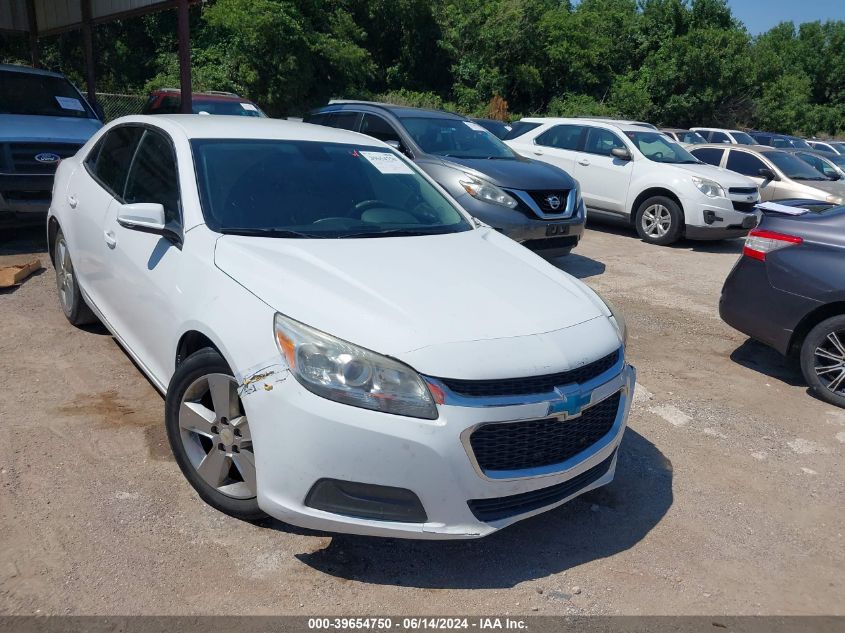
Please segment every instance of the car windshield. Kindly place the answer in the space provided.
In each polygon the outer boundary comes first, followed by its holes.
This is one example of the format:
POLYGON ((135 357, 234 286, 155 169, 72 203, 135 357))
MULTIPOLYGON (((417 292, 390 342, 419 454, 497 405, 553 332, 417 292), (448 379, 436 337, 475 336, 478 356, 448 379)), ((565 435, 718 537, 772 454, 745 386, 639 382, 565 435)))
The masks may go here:
POLYGON ((835 142, 830 142, 829 144, 834 147, 837 151, 841 152, 845 152, 845 143, 835 142))
POLYGON ((194 139, 192 145, 203 213, 208 226, 217 232, 271 237, 318 238, 413 236, 459 232, 471 229, 470 222, 425 178, 407 161, 386 148, 310 141, 247 139, 194 139))
POLYGON ((63 77, 13 71, 0 71, 0 114, 55 116, 94 119, 97 117, 74 87, 63 77))
POLYGON ((688 144, 703 144, 707 143, 706 139, 698 133, 693 131, 684 131, 682 132, 678 132, 677 134, 680 140, 680 142, 688 144))
POLYGON ((192 109, 193 113, 198 114, 205 112, 209 114, 260 117, 265 116, 255 105, 248 101, 210 100, 194 97, 192 100, 192 109))
POLYGON ((786 152, 780 151, 769 151, 761 153, 770 161, 788 178, 792 179, 803 180, 824 181, 829 179, 821 174, 814 168, 799 158, 786 152))
POLYGON ((759 143, 755 139, 748 134, 744 132, 734 131, 730 133, 734 138, 737 144, 748 145, 754 145, 759 143))
POLYGON ((681 146, 662 133, 658 132, 650 132, 626 131, 626 135, 637 147, 641 153, 654 162, 677 164, 697 164, 701 162, 681 146))
POLYGON ((424 152, 445 157, 476 159, 516 159, 517 155, 494 135, 475 122, 460 119, 433 117, 403 117, 401 120, 405 128, 414 140, 424 152))

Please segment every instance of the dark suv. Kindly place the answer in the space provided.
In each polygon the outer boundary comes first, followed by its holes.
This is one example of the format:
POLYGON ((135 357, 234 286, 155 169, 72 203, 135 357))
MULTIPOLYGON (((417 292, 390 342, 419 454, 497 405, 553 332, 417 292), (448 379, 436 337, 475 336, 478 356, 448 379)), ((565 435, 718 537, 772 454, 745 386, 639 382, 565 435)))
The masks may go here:
POLYGON ((332 103, 311 113, 305 118, 306 122, 360 132, 384 141, 410 158, 461 204, 473 216, 547 258, 564 255, 577 245, 583 231, 586 213, 577 182, 559 168, 522 157, 501 142, 497 137, 469 118, 447 112, 368 102, 345 101, 332 103))
MULTIPOLYGON (((197 114, 208 114, 265 117, 265 113, 253 102, 230 92, 214 91, 192 93, 192 113, 197 114)), ((142 114, 176 114, 181 112, 181 91, 173 88, 164 88, 152 92, 142 110, 142 114)))
POLYGON ((810 145, 803 139, 798 137, 782 134, 752 130, 748 132, 755 140, 759 144, 779 148, 812 149, 810 145))

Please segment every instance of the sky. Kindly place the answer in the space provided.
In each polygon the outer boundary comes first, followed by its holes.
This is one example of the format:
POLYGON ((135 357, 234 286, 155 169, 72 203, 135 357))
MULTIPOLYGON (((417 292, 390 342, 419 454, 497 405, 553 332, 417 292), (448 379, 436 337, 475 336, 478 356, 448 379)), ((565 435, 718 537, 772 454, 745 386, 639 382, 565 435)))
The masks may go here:
POLYGON ((728 4, 731 8, 734 16, 742 21, 752 35, 757 35, 784 21, 791 21, 797 23, 821 20, 845 20, 845 0, 728 0, 728 4))

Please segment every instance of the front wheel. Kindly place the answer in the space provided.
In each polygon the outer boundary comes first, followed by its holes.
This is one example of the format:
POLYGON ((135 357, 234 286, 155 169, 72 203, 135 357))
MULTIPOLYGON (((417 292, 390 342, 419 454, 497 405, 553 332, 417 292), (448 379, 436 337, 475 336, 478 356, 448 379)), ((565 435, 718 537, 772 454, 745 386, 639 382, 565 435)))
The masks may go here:
POLYGON ((664 196, 655 196, 642 201, 635 214, 635 228, 640 238, 649 243, 660 245, 668 245, 677 241, 682 235, 684 224, 684 213, 676 201, 664 196))
POLYGON ((808 333, 801 347, 800 359, 801 369, 807 383, 820 398, 839 407, 845 407, 845 315, 840 315, 826 320, 818 324, 808 333))
POLYGON ((166 429, 172 451, 183 474, 204 501, 220 511, 243 520, 253 521, 267 516, 259 509, 257 501, 256 471, 253 443, 248 420, 238 393, 238 384, 226 362, 215 349, 205 348, 194 353, 178 366, 169 386, 166 397, 166 429))

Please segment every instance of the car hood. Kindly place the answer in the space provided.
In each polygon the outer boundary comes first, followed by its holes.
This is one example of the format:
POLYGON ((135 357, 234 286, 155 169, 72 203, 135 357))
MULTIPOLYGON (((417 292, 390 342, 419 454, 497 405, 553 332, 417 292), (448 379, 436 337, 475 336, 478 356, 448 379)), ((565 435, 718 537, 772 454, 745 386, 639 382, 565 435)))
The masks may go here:
MULTIPOLYGON (((354 239, 283 239, 226 235, 217 239, 214 258, 216 266, 275 310, 322 331, 377 352, 403 359, 416 350, 459 343, 477 359, 479 347, 466 344, 553 333, 594 319, 610 324, 596 295, 578 281, 497 232, 486 228, 438 236, 354 239)), ((601 341, 617 346, 612 332, 601 341)), ((430 365, 420 371, 443 371, 430 365)), ((572 346, 580 349, 582 340, 572 346)))
POLYGON ((69 117, 4 114, 0 114, 0 126, 3 130, 2 140, 6 142, 37 142, 42 141, 76 143, 83 144, 96 132, 102 127, 102 123, 97 119, 69 117))
POLYGON ((522 157, 517 157, 513 159, 465 159, 451 157, 438 160, 443 164, 460 171, 468 171, 479 177, 500 187, 525 190, 572 189, 575 185, 573 178, 566 172, 554 166, 522 157))
POLYGON ((691 175, 716 181, 724 187, 758 187, 757 183, 746 177, 733 171, 706 164, 697 164, 685 165, 673 165, 678 169, 687 172, 691 175))

